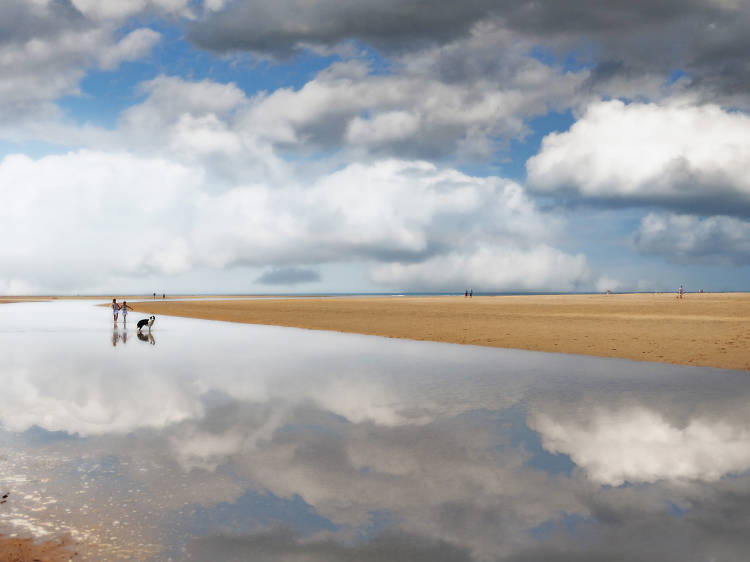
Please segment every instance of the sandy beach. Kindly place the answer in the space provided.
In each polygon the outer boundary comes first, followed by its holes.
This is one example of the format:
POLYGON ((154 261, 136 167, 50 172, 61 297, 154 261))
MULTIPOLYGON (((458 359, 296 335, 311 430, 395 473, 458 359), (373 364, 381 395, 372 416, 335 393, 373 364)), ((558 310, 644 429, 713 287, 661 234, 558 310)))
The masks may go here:
POLYGON ((143 301, 130 303, 137 313, 150 313, 216 320, 328 330, 392 337, 529 350, 578 354, 721 368, 750 370, 750 294, 746 293, 688 294, 681 301, 673 294, 567 295, 475 297, 415 297, 317 298, 238 300, 143 301))

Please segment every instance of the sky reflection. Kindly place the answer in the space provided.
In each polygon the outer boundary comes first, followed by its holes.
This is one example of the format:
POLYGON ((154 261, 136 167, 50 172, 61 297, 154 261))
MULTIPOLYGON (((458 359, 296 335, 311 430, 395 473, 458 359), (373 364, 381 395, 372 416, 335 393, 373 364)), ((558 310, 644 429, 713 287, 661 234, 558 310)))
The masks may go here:
POLYGON ((0 416, 3 457, 0 484, 12 500, 0 507, 0 531, 71 532, 81 541, 99 544, 87 551, 90 557, 119 553, 144 558, 277 560, 305 555, 307 560, 705 560, 742 560, 749 547, 745 523, 750 515, 750 419, 746 373, 278 328, 159 317, 148 340, 136 335, 137 311, 114 331, 108 311, 85 301, 0 305, 3 405, 0 416))

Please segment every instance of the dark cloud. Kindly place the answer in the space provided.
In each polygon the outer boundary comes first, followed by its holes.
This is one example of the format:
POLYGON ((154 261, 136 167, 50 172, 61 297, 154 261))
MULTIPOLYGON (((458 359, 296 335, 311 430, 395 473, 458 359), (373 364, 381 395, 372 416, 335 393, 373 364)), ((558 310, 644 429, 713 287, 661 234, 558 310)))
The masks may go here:
POLYGON ((275 285, 297 284, 312 282, 317 282, 321 280, 319 273, 314 270, 292 267, 286 268, 275 268, 264 273, 255 281, 262 284, 275 285))
POLYGON ((249 51, 286 57, 305 44, 331 46, 346 40, 358 40, 388 52, 410 50, 430 44, 443 44, 468 35, 479 24, 497 25, 521 39, 543 46, 562 56, 574 51, 582 63, 595 64, 617 61, 633 76, 647 75, 656 72, 665 76, 676 70, 686 71, 694 87, 712 98, 745 97, 749 64, 746 54, 750 49, 750 11, 746 3, 703 0, 667 0, 658 2, 619 0, 593 3, 581 0, 563 3, 555 0, 527 1, 502 1, 480 0, 458 3, 441 0, 402 3, 394 0, 376 3, 364 0, 342 4, 334 0, 299 3, 287 0, 271 4, 259 2, 233 2, 218 12, 212 12, 190 25, 189 38, 199 47, 215 51, 249 51))
POLYGON ((86 20, 75 8, 69 0, 53 0, 46 6, 35 6, 31 3, 24 0, 6 0, 0 6, 0 46, 9 43, 25 42, 29 39, 57 35, 62 31, 69 29, 80 29, 87 26, 86 20))
POLYGON ((750 222, 726 216, 714 216, 703 218, 693 215, 657 214, 652 213, 643 219, 633 241, 635 249, 644 254, 661 256, 669 261, 679 263, 695 263, 729 265, 750 265, 750 222))
POLYGON ((412 44, 437 41, 441 43, 467 33, 471 26, 491 13, 496 2, 489 0, 472 0, 460 3, 432 0, 417 2, 353 0, 345 3, 327 0, 300 3, 292 0, 283 0, 272 3, 256 1, 232 2, 222 11, 210 14, 190 27, 189 38, 200 47, 216 51, 247 50, 284 56, 291 54, 301 43, 331 46, 346 40, 359 40, 386 49, 412 44))

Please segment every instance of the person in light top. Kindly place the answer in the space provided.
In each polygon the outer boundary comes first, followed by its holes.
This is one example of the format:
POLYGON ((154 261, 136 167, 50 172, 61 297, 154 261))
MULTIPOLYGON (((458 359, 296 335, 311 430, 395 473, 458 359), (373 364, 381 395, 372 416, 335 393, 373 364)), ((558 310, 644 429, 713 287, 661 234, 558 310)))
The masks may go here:
POLYGON ((117 303, 115 298, 113 298, 112 303, 113 315, 115 324, 118 320, 119 308, 120 308, 118 304, 117 303))
POLYGON ((127 305, 126 301, 123 300, 121 307, 122 312, 123 316, 123 321, 126 322, 128 310, 133 310, 133 308, 127 305))

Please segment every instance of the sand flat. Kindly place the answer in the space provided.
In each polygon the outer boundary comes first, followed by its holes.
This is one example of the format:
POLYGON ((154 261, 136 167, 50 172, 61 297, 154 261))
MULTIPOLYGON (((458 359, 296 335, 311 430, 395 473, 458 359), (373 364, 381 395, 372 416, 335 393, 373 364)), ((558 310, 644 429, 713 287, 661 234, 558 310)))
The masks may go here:
POLYGON ((136 312, 249 323, 285 326, 464 344, 578 354, 721 368, 750 370, 750 294, 746 293, 687 294, 681 301, 673 294, 566 295, 474 297, 392 297, 237 300, 143 301, 131 303, 136 312))

